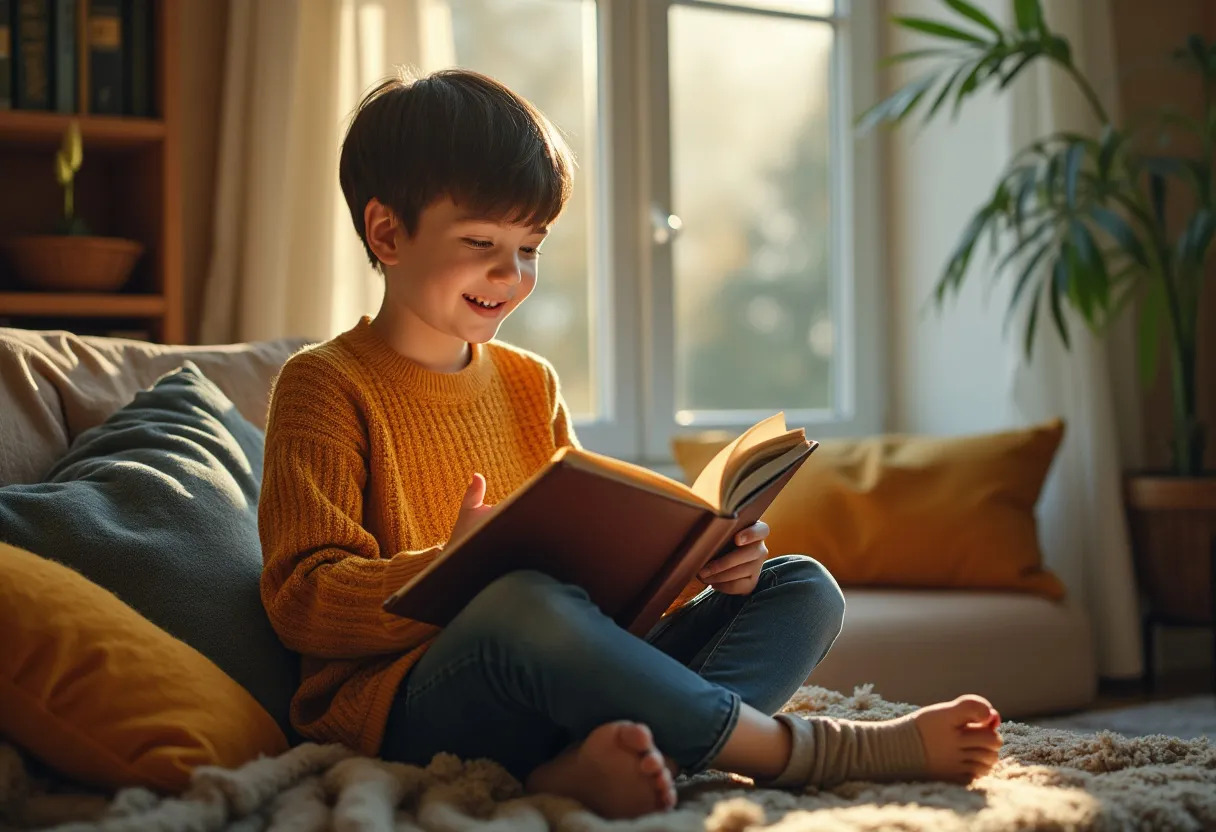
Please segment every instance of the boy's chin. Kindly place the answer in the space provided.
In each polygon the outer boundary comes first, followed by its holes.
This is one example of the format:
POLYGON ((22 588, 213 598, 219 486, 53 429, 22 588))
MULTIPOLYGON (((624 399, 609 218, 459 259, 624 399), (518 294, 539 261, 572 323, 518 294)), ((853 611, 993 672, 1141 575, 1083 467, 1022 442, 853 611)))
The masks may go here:
POLYGON ((493 340, 496 337, 501 324, 500 323, 492 327, 485 327, 467 328, 462 335, 463 339, 468 343, 473 344, 483 344, 493 340))

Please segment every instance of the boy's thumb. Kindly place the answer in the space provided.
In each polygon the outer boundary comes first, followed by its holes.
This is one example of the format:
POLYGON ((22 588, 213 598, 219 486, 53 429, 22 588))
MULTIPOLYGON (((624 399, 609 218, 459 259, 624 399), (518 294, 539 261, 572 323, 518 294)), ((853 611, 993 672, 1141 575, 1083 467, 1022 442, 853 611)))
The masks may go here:
POLYGON ((476 508, 482 505, 486 492, 487 485, 484 476, 479 473, 475 473, 464 497, 463 503, 463 507, 469 509, 476 508))

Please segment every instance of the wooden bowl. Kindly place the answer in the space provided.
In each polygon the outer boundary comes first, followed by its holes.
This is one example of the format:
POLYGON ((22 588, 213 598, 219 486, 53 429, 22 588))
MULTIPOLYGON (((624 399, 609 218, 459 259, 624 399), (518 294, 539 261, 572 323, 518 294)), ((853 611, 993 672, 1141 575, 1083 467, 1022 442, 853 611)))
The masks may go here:
POLYGON ((21 282, 31 289, 43 291, 111 292, 119 290, 127 281, 145 246, 136 241, 111 237, 68 235, 24 235, 6 239, 0 244, 21 282))

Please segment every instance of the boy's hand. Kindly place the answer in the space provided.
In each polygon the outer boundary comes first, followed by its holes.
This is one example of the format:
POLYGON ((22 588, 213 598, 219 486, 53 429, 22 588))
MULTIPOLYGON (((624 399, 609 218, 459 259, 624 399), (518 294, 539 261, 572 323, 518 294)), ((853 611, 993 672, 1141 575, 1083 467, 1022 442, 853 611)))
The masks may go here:
POLYGON ((494 511, 494 506, 483 504, 487 488, 486 480, 482 474, 476 472, 463 498, 459 513, 451 534, 451 539, 455 540, 478 525, 494 511))
POLYGON ((699 579, 717 591, 734 595, 749 595, 755 588, 768 551, 764 541, 770 533, 770 527, 763 522, 758 522, 737 534, 735 540, 736 549, 709 562, 698 574, 699 579))

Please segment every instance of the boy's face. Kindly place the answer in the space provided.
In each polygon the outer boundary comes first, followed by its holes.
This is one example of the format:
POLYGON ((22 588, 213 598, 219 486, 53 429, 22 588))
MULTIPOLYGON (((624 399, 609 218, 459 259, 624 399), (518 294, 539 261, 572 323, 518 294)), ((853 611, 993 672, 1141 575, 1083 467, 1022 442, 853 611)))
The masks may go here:
POLYGON ((416 233, 410 238, 401 225, 397 225, 397 261, 385 268, 388 291, 419 320, 438 333, 469 343, 483 343, 493 339, 504 319, 531 294, 537 279, 538 248, 547 236, 547 229, 507 224, 474 216, 445 197, 429 205, 420 215, 416 233))

